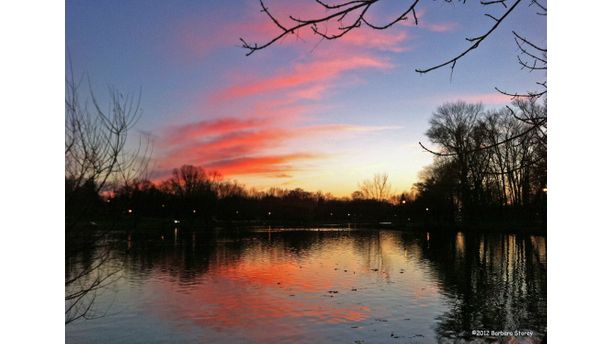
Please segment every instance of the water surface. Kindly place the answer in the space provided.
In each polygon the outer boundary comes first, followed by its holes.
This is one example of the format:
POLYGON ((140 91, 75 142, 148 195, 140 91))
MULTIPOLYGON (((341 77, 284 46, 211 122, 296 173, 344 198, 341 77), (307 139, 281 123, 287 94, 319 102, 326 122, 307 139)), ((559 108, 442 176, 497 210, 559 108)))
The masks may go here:
MULTIPOLYGON (((151 234, 122 233, 112 259, 104 268, 121 271, 112 285, 97 295, 93 312, 100 317, 93 320, 77 321, 66 326, 66 340, 70 343, 144 343, 165 342, 250 343, 423 343, 510 340, 505 337, 472 335, 474 330, 505 331, 534 331, 533 336, 518 337, 519 341, 538 342, 546 331, 546 237, 514 234, 471 234, 459 232, 432 233, 385 230, 325 229, 271 229, 193 231, 177 229, 151 234)), ((67 269, 75 269, 75 265, 67 264, 67 269)))

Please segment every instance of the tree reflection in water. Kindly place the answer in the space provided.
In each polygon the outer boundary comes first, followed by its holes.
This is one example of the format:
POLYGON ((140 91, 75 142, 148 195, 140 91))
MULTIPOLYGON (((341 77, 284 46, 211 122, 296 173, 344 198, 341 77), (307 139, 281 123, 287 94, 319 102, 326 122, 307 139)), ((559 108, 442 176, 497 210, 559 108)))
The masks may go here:
POLYGON ((513 234, 473 234, 458 232, 453 234, 440 233, 429 234, 430 240, 421 245, 424 258, 435 271, 441 283, 442 290, 448 298, 448 310, 440 318, 436 329, 439 340, 450 339, 476 339, 472 334, 473 330, 507 331, 524 330, 535 331, 540 338, 546 331, 546 241, 545 237, 513 234))

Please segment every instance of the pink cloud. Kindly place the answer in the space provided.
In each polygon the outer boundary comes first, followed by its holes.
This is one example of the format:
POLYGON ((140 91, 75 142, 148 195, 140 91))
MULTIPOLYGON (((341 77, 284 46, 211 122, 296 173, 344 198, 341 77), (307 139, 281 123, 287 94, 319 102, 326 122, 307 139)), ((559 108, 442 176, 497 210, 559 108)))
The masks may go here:
MULTIPOLYGON (((179 42, 179 48, 193 57, 201 58, 218 49, 230 47, 235 47, 239 45, 239 38, 243 38, 249 41, 261 41, 270 39, 282 32, 265 14, 261 13, 259 2, 249 2, 241 12, 234 13, 235 20, 202 21, 204 14, 200 13, 194 15, 177 24, 177 29, 173 36, 173 40, 179 42)), ((282 24, 289 26, 290 22, 289 15, 298 13, 304 17, 314 17, 323 13, 316 3, 306 2, 291 1, 289 2, 275 2, 267 5, 282 24)), ((276 43, 281 44, 289 44, 298 40, 298 34, 301 39, 315 37, 311 29, 306 27, 276 43)), ((218 14, 221 18, 228 13, 218 14)))
POLYGON ((449 21, 445 22, 433 22, 428 20, 426 16, 427 11, 425 9, 417 10, 416 15, 418 19, 418 26, 411 18, 400 22, 402 26, 411 27, 421 28, 433 32, 449 32, 454 30, 458 27, 458 23, 449 21))
POLYGON ((365 55, 357 55, 341 58, 329 58, 306 63, 295 64, 289 71, 283 72, 271 77, 240 85, 232 86, 222 90, 212 97, 218 101, 226 101, 255 94, 294 88, 316 82, 322 83, 333 79, 345 71, 367 68, 391 68, 392 66, 389 62, 384 59, 365 55))
POLYGON ((333 43, 338 44, 348 44, 364 48, 376 49, 378 50, 396 52, 402 52, 407 50, 405 43, 408 38, 408 33, 405 31, 391 30, 393 29, 382 31, 376 31, 368 29, 354 29, 336 42, 333 43))
POLYGON ((421 25, 420 23, 420 27, 421 26, 427 30, 434 32, 449 32, 455 30, 458 26, 459 25, 455 22, 448 22, 428 23, 426 22, 421 25))
POLYGON ((327 90, 328 86, 322 83, 317 83, 319 84, 310 85, 306 87, 296 90, 290 93, 290 96, 295 98, 313 100, 320 99, 326 90, 327 90))
POLYGON ((211 135, 217 135, 255 128, 265 124, 265 121, 261 119, 255 119, 241 120, 234 118, 223 118, 218 120, 206 121, 202 121, 168 129, 165 139, 165 144, 178 144, 193 139, 197 139, 203 137, 207 137, 211 135))
POLYGON ((472 103, 480 103, 492 105, 503 105, 508 104, 512 101, 511 97, 502 94, 498 92, 492 92, 488 93, 466 94, 460 95, 454 95, 447 97, 472 103))

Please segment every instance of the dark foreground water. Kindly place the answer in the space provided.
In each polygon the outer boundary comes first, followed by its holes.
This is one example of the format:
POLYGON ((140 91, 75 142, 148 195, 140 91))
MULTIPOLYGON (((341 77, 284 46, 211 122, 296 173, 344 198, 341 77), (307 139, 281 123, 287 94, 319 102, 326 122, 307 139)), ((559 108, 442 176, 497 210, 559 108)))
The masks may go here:
MULTIPOLYGON (((309 229, 264 229, 245 231, 189 231, 178 229, 152 235, 122 234, 110 261, 102 268, 119 272, 110 286, 97 294, 91 315, 98 318, 91 320, 78 320, 66 326, 66 342, 73 343, 363 343, 512 342, 539 343, 546 331, 546 237, 528 235, 408 232, 387 230, 309 229), (516 330, 526 332, 514 338, 510 337, 516 330)), ((67 273, 79 268, 67 262, 67 273)))

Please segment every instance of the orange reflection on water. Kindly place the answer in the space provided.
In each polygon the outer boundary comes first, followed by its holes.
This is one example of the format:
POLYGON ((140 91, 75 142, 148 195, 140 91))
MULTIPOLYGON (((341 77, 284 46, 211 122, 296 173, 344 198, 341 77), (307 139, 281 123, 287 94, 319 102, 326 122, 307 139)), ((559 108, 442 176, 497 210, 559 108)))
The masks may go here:
MULTIPOLYGON (((439 291, 436 285, 428 281, 422 266, 414 261, 422 255, 416 243, 405 247, 398 233, 391 234, 375 233, 370 236, 358 238, 342 234, 328 234, 325 240, 317 241, 299 252, 274 239, 269 243, 250 241, 241 248, 239 256, 230 254, 225 247, 217 248, 208 270, 192 283, 180 284, 161 269, 155 273, 155 283, 148 284, 151 295, 163 295, 163 299, 151 303, 154 313, 182 328, 193 326, 205 329, 214 329, 213 336, 230 330, 233 336, 243 336, 251 342, 267 342, 281 338, 293 343, 296 338, 312 337, 313 333, 346 324, 378 323, 381 318, 398 317, 388 310, 398 304, 389 300, 400 300, 422 308, 430 307, 439 291)), ((274 233, 264 233, 265 237, 274 233)))
POLYGON ((358 281, 357 271, 364 271, 357 265, 360 260, 350 250, 339 253, 340 247, 328 247, 325 255, 301 258, 281 253, 273 249, 260 250, 254 249, 246 251, 239 261, 232 264, 215 264, 199 283, 177 290, 176 281, 161 277, 153 292, 166 296, 162 306, 154 310, 166 318, 190 322, 194 325, 236 331, 247 331, 251 339, 264 342, 270 338, 279 336, 279 331, 285 331, 287 335, 298 335, 302 327, 312 322, 319 323, 336 324, 366 320, 369 316, 369 307, 355 303, 350 295, 358 281), (274 327, 274 335, 268 331, 269 327, 274 327))

